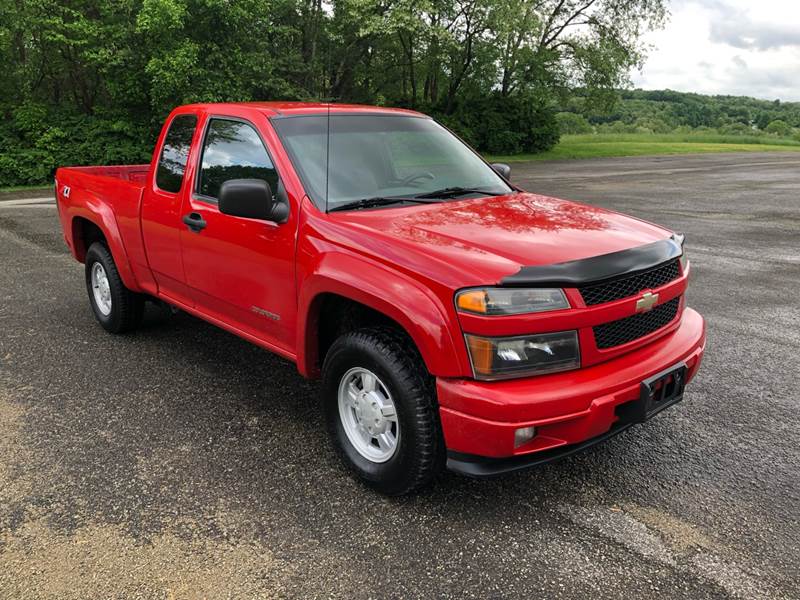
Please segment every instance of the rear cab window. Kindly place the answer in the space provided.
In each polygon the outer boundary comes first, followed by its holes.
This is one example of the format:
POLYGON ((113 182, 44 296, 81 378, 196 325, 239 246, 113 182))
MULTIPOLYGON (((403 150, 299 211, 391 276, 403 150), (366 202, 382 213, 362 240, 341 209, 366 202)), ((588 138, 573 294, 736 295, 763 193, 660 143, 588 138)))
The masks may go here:
POLYGON ((198 195, 205 199, 216 201, 223 182, 233 179, 262 179, 268 183, 274 195, 278 189, 279 176, 262 140, 253 126, 246 122, 229 118, 211 117, 206 130, 196 190, 198 195))
POLYGON ((172 121, 167 132, 157 167, 156 174, 156 184, 161 190, 172 193, 178 193, 181 188, 192 140, 198 119, 195 115, 178 115, 172 121))

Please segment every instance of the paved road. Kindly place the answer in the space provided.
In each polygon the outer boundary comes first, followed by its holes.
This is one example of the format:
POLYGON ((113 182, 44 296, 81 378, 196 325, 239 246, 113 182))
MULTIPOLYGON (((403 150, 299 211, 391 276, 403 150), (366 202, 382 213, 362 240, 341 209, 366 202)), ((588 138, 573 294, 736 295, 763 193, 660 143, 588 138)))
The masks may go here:
POLYGON ((706 362, 682 405, 592 451, 534 471, 485 482, 449 476, 418 497, 395 500, 375 496, 344 474, 325 440, 315 384, 300 379, 293 366, 196 319, 150 311, 145 329, 127 338, 106 335, 90 316, 80 269, 64 252, 52 203, 0 203, 0 597, 300 597, 649 598, 654 596, 770 598, 797 597, 800 586, 800 437, 797 420, 800 403, 800 155, 752 154, 628 159, 514 165, 514 178, 526 188, 618 209, 686 232, 695 270, 689 302, 707 316, 710 336, 706 362))

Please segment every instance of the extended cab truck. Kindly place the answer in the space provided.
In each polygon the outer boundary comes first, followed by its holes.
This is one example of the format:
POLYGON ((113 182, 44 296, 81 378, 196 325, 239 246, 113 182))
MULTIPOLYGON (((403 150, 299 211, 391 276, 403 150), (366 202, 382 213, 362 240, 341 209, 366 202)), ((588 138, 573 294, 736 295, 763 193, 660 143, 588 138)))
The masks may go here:
POLYGON ((404 494, 427 482, 444 466, 470 476, 487 476, 553 460, 601 441, 681 400, 685 385, 699 369, 705 342, 704 319, 684 303, 690 271, 681 236, 654 225, 602 209, 524 192, 511 184, 507 165, 489 165, 447 130, 420 113, 371 107, 296 103, 194 104, 176 109, 166 121, 149 166, 59 168, 56 177, 56 194, 65 240, 76 259, 84 263, 89 300, 99 324, 114 334, 132 330, 140 322, 146 298, 162 301, 208 321, 295 362, 302 376, 322 378, 322 399, 331 435, 345 462, 364 480, 385 494, 404 494))

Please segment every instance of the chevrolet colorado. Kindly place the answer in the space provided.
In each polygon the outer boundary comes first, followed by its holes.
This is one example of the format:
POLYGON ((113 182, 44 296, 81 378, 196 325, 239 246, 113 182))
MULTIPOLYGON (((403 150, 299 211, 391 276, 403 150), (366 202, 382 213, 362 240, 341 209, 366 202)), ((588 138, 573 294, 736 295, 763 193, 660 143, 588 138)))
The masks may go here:
POLYGON ((64 238, 75 258, 85 264, 86 288, 95 317, 106 330, 117 334, 137 327, 147 298, 170 304, 295 362, 302 376, 321 378, 322 401, 330 434, 345 463, 368 484, 386 494, 405 494, 428 482, 443 468, 479 478, 544 463, 596 444, 676 403, 699 368, 706 340, 703 317, 684 304, 690 269, 680 236, 655 225, 600 208, 528 193, 511 184, 508 165, 489 164, 435 120, 417 112, 362 106, 275 102, 189 105, 176 108, 166 120, 149 165, 59 168, 55 189, 64 238))

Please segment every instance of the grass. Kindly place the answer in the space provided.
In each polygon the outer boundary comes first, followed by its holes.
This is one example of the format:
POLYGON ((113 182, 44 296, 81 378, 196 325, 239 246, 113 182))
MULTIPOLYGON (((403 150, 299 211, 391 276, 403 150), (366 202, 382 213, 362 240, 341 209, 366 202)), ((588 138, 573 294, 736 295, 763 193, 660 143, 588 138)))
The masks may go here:
POLYGON ((562 136, 561 141, 552 150, 538 154, 524 154, 486 157, 491 161, 514 162, 537 160, 573 159, 700 153, 739 152, 800 151, 800 141, 769 137, 710 134, 591 134, 587 135, 570 135, 562 136))
POLYGON ((21 193, 32 192, 52 192, 53 184, 49 184, 32 185, 20 186, 0 187, 0 196, 7 195, 17 195, 21 193))

